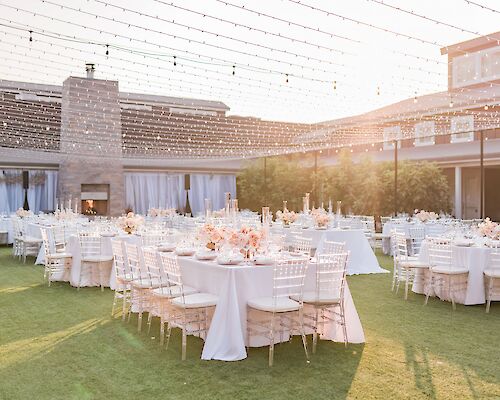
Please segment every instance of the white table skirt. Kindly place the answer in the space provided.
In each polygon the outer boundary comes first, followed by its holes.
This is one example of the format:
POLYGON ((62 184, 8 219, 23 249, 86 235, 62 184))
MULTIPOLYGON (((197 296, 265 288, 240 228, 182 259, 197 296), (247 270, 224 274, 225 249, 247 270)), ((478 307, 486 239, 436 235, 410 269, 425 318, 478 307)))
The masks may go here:
MULTIPOLYGON (((199 261, 192 257, 178 257, 179 262, 182 272, 184 283, 200 291, 215 294, 219 299, 203 349, 202 358, 206 360, 214 359, 228 361, 234 361, 241 360, 247 357, 245 346, 246 342, 247 303, 249 299, 267 296, 272 296, 272 266, 221 266, 214 262, 199 261)), ((365 339, 363 330, 349 289, 346 283, 345 294, 345 310, 348 339, 349 343, 364 343, 365 339)), ((320 337, 326 340, 343 341, 342 329, 332 326, 326 326, 320 337)), ((305 290, 314 290, 315 284, 315 267, 312 263, 308 269, 305 290)), ((248 344, 252 347, 264 346, 269 344, 266 338, 254 337, 248 344)), ((115 287, 114 274, 112 276, 111 288, 115 287)))
MULTIPOLYGON (((464 293, 460 293, 456 300, 457 303, 468 305, 485 304, 485 299, 484 276, 483 272, 488 266, 491 249, 486 247, 472 247, 452 246, 452 261, 454 266, 467 268, 469 272, 467 287, 464 293)), ((427 263, 429 261, 428 248, 428 244, 424 239, 420 251, 419 260, 427 263)), ((424 293, 424 286, 419 282, 423 282, 417 278, 412 290, 417 293, 424 293)), ((439 297, 449 301, 449 295, 446 293, 440 293, 439 297)))

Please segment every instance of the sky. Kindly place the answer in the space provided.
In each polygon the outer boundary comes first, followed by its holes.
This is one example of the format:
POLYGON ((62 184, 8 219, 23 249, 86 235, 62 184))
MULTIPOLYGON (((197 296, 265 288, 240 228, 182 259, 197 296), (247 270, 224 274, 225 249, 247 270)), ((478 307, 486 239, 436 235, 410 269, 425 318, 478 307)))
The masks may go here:
POLYGON ((222 101, 230 108, 229 114, 283 121, 312 123, 360 114, 404 99, 447 90, 447 57, 440 54, 441 47, 500 31, 500 2, 496 0, 479 0, 475 3, 494 9, 482 8, 466 0, 343 0, 279 0, 257 1, 227 0, 14 0, 0 0, 0 79, 60 85, 69 76, 85 76, 85 62, 96 63, 95 78, 117 80, 121 91, 134 92, 222 101))

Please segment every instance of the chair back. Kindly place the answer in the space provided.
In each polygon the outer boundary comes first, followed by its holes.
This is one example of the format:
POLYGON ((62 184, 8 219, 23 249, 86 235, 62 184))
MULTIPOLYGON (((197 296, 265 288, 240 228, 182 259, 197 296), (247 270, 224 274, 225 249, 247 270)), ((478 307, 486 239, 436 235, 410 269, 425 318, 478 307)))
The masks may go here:
POLYGON ((158 260, 158 256, 156 250, 152 247, 142 247, 142 253, 144 261, 144 265, 147 272, 151 280, 159 281, 161 284, 162 276, 161 271, 161 267, 158 260))
POLYGON ((316 287, 315 294, 317 303, 321 298, 336 299, 343 301, 346 276, 347 261, 349 256, 349 252, 343 252, 341 253, 331 253, 321 254, 317 257, 316 270, 316 287))
POLYGON ((451 239, 443 238, 428 238, 429 246, 428 252, 429 254, 429 262, 432 267, 444 267, 451 268, 452 264, 452 250, 451 239))
POLYGON ((155 246, 156 247, 158 246, 165 241, 166 237, 165 233, 163 231, 159 230, 148 230, 143 232, 142 231, 141 238, 142 246, 145 247, 155 246))
POLYGON ((396 251, 395 255, 399 260, 403 261, 407 260, 409 255, 407 238, 405 233, 396 231, 395 233, 396 245, 396 251))
POLYGON ((500 270, 500 241, 496 241, 496 243, 492 244, 491 247, 492 247, 489 259, 488 268, 494 269, 496 270, 500 270))
POLYGON ((47 263, 48 257, 52 252, 52 248, 47 230, 47 228, 41 227, 40 230, 42 238, 44 250, 45 260, 46 264, 47 263))
POLYGON ((90 256, 96 256, 101 255, 101 238, 99 234, 95 232, 79 232, 78 237, 79 237, 80 249, 82 258, 90 256))
POLYGON ((274 265, 273 272, 273 297, 274 307, 275 309, 280 298, 293 296, 299 299, 299 302, 302 304, 304 282, 309 261, 309 257, 300 257, 302 258, 290 259, 277 259, 274 265))
POLYGON ((295 253, 303 255, 307 257, 310 257, 311 253, 312 243, 312 238, 308 238, 301 236, 296 236, 293 238, 293 242, 292 251, 295 253))
POLYGON ((113 264, 114 262, 115 276, 118 278, 124 279, 127 275, 128 271, 126 259, 126 255, 124 251, 124 246, 123 241, 119 240, 112 240, 113 264))
POLYGON ((413 226, 409 228, 409 237, 410 235, 412 254, 417 256, 420 252, 420 250, 422 242, 425 238, 425 227, 423 226, 413 226))
POLYGON ((139 282, 143 284, 148 282, 148 276, 144 272, 138 246, 137 245, 125 242, 126 258, 129 270, 132 280, 139 282))
POLYGON ((343 253, 345 250, 345 242, 338 242, 325 240, 323 243, 322 252, 321 250, 320 254, 336 254, 343 253))

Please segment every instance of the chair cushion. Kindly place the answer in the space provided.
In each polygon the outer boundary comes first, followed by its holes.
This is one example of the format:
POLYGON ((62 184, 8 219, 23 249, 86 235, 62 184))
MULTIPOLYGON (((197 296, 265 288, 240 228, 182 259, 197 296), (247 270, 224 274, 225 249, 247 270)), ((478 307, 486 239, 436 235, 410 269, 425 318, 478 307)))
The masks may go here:
POLYGON ((167 283, 159 280, 158 278, 154 278, 150 279, 149 277, 144 277, 141 279, 136 279, 131 281, 132 286, 138 289, 148 289, 150 288, 155 289, 163 286, 167 286, 167 283))
POLYGON ((85 262, 105 262, 112 261, 113 259, 113 257, 109 255, 90 255, 92 256, 87 256, 82 258, 82 261, 85 262))
POLYGON ((485 271, 484 269, 484 274, 489 277, 494 278, 500 278, 500 269, 486 269, 485 271))
MULTIPOLYGON (((339 294, 331 293, 324 291, 321 292, 318 299, 317 293, 314 291, 305 291, 303 294, 303 302, 305 303, 317 305, 327 305, 331 304, 331 305, 340 303, 340 298, 339 294)), ((294 300, 299 301, 298 296, 290 296, 294 300)))
POLYGON ((431 267, 432 272, 434 273, 451 275, 468 274, 468 269, 460 267, 447 267, 437 266, 435 267, 431 267))
POLYGON ((20 237, 20 241, 21 240, 26 243, 31 243, 35 244, 42 243, 43 241, 43 240, 38 238, 27 236, 25 237, 20 237))
POLYGON ((263 298, 250 299, 247 303, 248 306, 255 309, 268 312, 284 312, 295 311, 299 310, 300 306, 298 302, 291 299, 287 297, 280 297, 276 299, 276 306, 275 306, 273 297, 261 297, 263 298))
POLYGON ((172 300, 171 304, 177 307, 190 309, 195 308, 209 307, 216 306, 219 298, 215 295, 208 293, 196 293, 191 295, 182 297, 177 297, 172 300))
POLYGON ((419 261, 407 260, 409 261, 402 261, 399 263, 402 268, 419 268, 424 269, 429 268, 429 265, 426 263, 419 261))
MULTIPOLYGON (((161 287, 157 288, 152 291, 152 294, 159 297, 172 298, 173 298, 177 297, 181 295, 181 290, 180 286, 164 286, 166 287, 161 287)), ((183 288, 184 296, 186 296, 194 294, 198 292, 197 290, 191 287, 187 286, 184 285, 183 288)))
POLYGON ((53 253, 48 255, 48 258, 54 259, 63 258, 71 258, 72 256, 71 254, 67 253, 53 253))

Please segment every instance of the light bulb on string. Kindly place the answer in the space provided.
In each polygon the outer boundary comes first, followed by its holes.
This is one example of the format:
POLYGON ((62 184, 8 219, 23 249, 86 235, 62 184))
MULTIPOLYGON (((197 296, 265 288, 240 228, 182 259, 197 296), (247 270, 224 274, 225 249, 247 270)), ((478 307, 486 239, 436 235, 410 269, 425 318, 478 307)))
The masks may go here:
POLYGON ((173 65, 176 66, 177 64, 176 60, 176 56, 174 54, 173 59, 173 65))
POLYGON ((233 68, 232 73, 233 77, 235 74, 235 65, 233 65, 232 68, 233 68))
POLYGON ((106 59, 108 59, 109 53, 109 46, 110 45, 106 44, 106 52, 105 50, 106 59))
POLYGON ((337 88, 337 84, 336 79, 333 83, 333 89, 336 90, 337 88))

